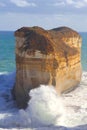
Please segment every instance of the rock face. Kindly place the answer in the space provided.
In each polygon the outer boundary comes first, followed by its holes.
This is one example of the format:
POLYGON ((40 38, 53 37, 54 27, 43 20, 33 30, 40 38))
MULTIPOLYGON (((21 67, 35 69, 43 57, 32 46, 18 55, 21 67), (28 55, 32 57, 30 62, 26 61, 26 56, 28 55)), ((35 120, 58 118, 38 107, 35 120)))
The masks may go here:
POLYGON ((38 27, 34 26, 36 27, 24 27, 19 29, 15 32, 16 40, 16 82, 13 91, 14 96, 17 102, 18 107, 21 108, 26 108, 28 100, 29 100, 29 91, 34 88, 38 87, 41 84, 49 85, 53 85, 58 93, 59 94, 63 93, 64 92, 69 91, 76 87, 80 82, 81 76, 81 38, 79 34, 75 31, 67 27, 63 27, 57 28, 50 30, 45 30, 42 28, 38 27))

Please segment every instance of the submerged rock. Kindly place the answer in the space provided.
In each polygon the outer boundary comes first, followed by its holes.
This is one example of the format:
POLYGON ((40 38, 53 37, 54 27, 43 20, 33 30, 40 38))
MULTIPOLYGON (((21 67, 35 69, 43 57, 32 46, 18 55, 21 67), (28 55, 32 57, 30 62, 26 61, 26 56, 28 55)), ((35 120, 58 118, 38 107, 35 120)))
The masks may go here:
POLYGON ((57 28, 50 30, 45 30, 42 28, 38 27, 34 26, 36 27, 23 27, 19 29, 15 32, 16 40, 16 82, 13 90, 13 94, 17 102, 18 107, 21 108, 26 108, 28 100, 29 100, 29 91, 32 89, 40 86, 40 84, 51 85, 53 85, 58 93, 59 94, 63 93, 64 92, 69 91, 73 89, 80 83, 81 75, 81 38, 79 34, 75 31, 67 27, 63 27, 57 28))

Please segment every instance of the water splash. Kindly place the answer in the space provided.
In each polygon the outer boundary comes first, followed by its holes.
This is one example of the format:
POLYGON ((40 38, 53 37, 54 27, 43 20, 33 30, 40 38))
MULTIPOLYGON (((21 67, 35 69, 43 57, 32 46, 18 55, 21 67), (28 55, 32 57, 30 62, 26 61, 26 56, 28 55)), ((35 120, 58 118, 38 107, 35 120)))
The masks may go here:
POLYGON ((82 80, 78 88, 71 92, 67 94, 62 95, 62 97, 59 97, 56 93, 55 89, 51 86, 47 86, 41 85, 39 88, 31 90, 30 94, 31 98, 30 102, 27 104, 29 105, 27 109, 25 110, 21 109, 20 111, 16 106, 15 103, 12 99, 11 94, 11 90, 14 84, 15 80, 15 72, 13 73, 1 73, 0 76, 0 126, 1 130, 9 129, 14 130, 20 129, 27 130, 52 130, 78 130, 87 130, 87 120, 87 72, 84 72, 82 76, 82 80), (60 127, 60 125, 62 126, 64 127, 60 127))
POLYGON ((35 89, 31 90, 29 96, 30 94, 31 99, 28 104, 29 106, 26 110, 27 113, 29 113, 29 115, 32 121, 32 125, 37 126, 43 126, 56 125, 56 123, 60 125, 62 125, 59 123, 63 122, 64 117, 65 113, 64 106, 63 106, 61 97, 59 97, 56 91, 53 86, 49 86, 41 85, 40 87, 35 89))

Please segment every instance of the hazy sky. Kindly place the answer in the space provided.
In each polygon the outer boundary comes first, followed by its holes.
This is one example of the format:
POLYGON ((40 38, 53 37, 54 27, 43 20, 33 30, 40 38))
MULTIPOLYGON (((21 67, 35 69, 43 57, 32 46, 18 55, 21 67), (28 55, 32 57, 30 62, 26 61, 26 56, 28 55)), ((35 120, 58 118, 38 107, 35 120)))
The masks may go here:
POLYGON ((53 28, 61 26, 67 26, 72 28, 78 31, 87 31, 87 0, 0 0, 0 30, 15 30, 23 26, 39 26, 43 27, 47 29, 53 28))

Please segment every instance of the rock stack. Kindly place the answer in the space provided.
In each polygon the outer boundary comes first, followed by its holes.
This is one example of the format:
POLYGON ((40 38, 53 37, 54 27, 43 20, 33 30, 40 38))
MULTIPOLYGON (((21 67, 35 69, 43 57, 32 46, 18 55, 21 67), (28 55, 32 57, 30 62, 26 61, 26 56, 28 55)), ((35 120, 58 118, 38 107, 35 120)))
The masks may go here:
POLYGON ((57 28, 50 30, 45 30, 42 28, 38 27, 34 26, 36 27, 23 27, 19 29, 15 32, 16 42, 16 82, 13 90, 13 94, 17 102, 18 107, 21 108, 25 108, 27 107, 27 103, 30 97, 29 96, 29 91, 32 89, 40 86, 40 84, 49 85, 53 85, 58 93, 59 94, 64 93, 62 92, 67 92, 75 88, 80 83, 81 77, 81 38, 79 34, 75 31, 67 27, 63 27, 57 28))

